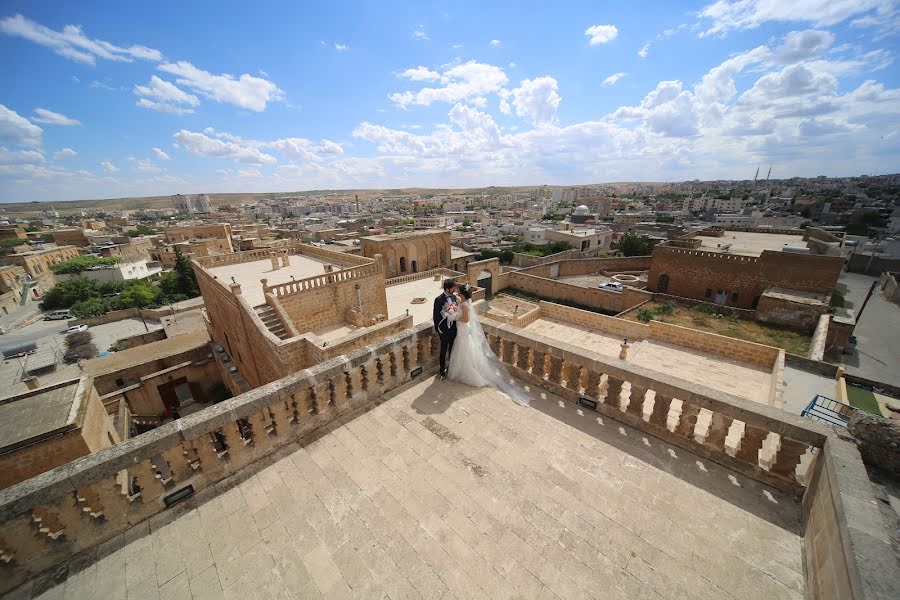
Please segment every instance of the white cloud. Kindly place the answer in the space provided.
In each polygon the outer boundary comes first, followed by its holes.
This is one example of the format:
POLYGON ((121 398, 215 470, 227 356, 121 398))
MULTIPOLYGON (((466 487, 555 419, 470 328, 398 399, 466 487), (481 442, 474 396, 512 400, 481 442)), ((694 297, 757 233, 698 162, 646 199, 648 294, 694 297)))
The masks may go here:
MULTIPOLYGON (((497 92, 507 83, 508 79, 502 68, 472 60, 465 63, 453 66, 440 74, 440 82, 443 87, 427 87, 415 92, 410 91, 390 94, 389 99, 404 108, 414 105, 429 106, 433 103, 438 102, 455 103, 464 100, 482 98, 488 94, 497 92)), ((417 72, 421 77, 423 66, 403 72, 407 74, 412 71, 417 72)))
POLYGON ((238 177, 247 178, 261 178, 262 174, 258 168, 253 167, 248 169, 238 170, 236 174, 238 177))
POLYGON ((119 168, 109 161, 103 161, 99 163, 103 170, 109 173, 115 173, 119 171, 119 168))
POLYGON ((343 147, 339 144, 330 140, 326 139, 322 139, 318 145, 315 150, 320 153, 325 154, 341 154, 344 152, 343 147))
POLYGON ((412 33, 412 38, 416 40, 420 40, 427 41, 431 39, 426 33, 423 25, 418 25, 412 33))
POLYGON ((590 36, 589 45, 593 46, 607 43, 615 39, 618 35, 618 30, 616 26, 612 25, 595 25, 585 29, 585 35, 590 36))
POLYGON ((171 114, 187 114, 195 112, 190 108, 198 106, 200 102, 197 96, 187 93, 170 82, 153 75, 147 85, 135 85, 133 92, 140 97, 137 106, 171 114))
POLYGON ((164 169, 156 165, 152 160, 148 159, 143 159, 136 161, 133 167, 135 171, 143 173, 163 173, 164 169))
POLYGON ((807 30, 805 31, 793 31, 787 34, 783 43, 775 52, 777 60, 786 63, 793 63, 819 56, 833 44, 834 36, 831 32, 819 30, 807 30))
POLYGON ((617 72, 604 79, 603 84, 606 85, 612 85, 616 84, 619 80, 627 75, 626 73, 622 72, 617 72))
POLYGON ((12 151, 4 147, 0 147, 0 165, 8 166, 11 165, 22 165, 37 164, 45 162, 44 156, 42 152, 35 150, 30 150, 12 151))
POLYGON ((651 46, 651 43, 647 42, 639 49, 637 53, 640 58, 646 58, 649 54, 649 50, 651 46))
POLYGON ((157 147, 153 147, 152 150, 158 159, 163 160, 171 160, 170 156, 163 150, 157 147))
POLYGON ((334 43, 334 48, 339 52, 349 51, 351 46, 343 44, 339 43, 334 43))
POLYGON ((62 31, 57 31, 39 24, 21 15, 17 14, 0 20, 0 31, 8 35, 23 38, 48 48, 57 54, 78 62, 94 65, 97 58, 113 61, 131 62, 135 59, 158 61, 162 59, 162 54, 157 50, 139 45, 121 47, 99 39, 91 39, 85 36, 80 26, 67 24, 62 31))
POLYGON ((35 146, 40 145, 41 139, 42 129, 31 122, 14 111, 1 104, 0 105, 0 141, 25 146, 35 146))
POLYGON ((493 47, 497 47, 501 45, 502 42, 498 39, 492 39, 491 41, 490 39, 489 45, 493 47))
POLYGON ((529 118, 536 127, 551 124, 556 120, 556 111, 562 99, 557 92, 558 88, 556 79, 545 76, 529 80, 523 80, 518 88, 512 91, 513 105, 518 116, 529 118))
POLYGON ((429 69, 423 66, 408 69, 399 74, 399 77, 409 79, 415 81, 435 81, 440 79, 441 77, 440 73, 429 69))
POLYGON ((885 10, 894 2, 890 0, 792 0, 788 1, 772 0, 718 0, 699 11, 700 18, 713 22, 700 35, 724 34, 732 30, 753 29, 767 22, 806 22, 821 27, 835 25, 851 17, 864 14, 874 9, 885 10))
POLYGON ((109 91, 117 91, 117 88, 104 82, 96 80, 92 80, 88 87, 98 89, 103 89, 109 91))
POLYGON ((158 66, 159 70, 175 75, 177 84, 182 85, 207 97, 218 102, 231 104, 251 111, 260 112, 265 110, 268 103, 283 99, 284 95, 277 85, 268 80, 250 75, 246 73, 237 78, 229 74, 215 75, 200 69, 185 60, 174 63, 164 63, 158 66))
MULTIPOLYGON (((231 158, 238 162, 258 164, 269 164, 277 162, 274 157, 261 151, 252 143, 246 144, 242 141, 233 141, 213 138, 208 135, 209 130, 203 133, 181 130, 173 136, 177 145, 192 154, 199 156, 226 158, 231 158)), ((234 136, 228 136, 234 140, 234 136)))
POLYGON ((32 121, 46 124, 64 126, 72 126, 81 125, 80 121, 66 116, 65 115, 42 108, 37 108, 33 111, 38 115, 36 117, 32 117, 32 121))
POLYGON ((74 157, 78 154, 75 150, 68 148, 63 148, 58 151, 54 153, 53 158, 57 160, 74 157))

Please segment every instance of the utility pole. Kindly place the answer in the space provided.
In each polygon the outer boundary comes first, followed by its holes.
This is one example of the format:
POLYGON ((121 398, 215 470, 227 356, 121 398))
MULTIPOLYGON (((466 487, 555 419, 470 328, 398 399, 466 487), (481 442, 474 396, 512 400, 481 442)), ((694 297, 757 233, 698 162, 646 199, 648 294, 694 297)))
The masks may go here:
POLYGON ((880 243, 882 235, 881 233, 876 233, 875 240, 875 245, 870 255, 863 273, 868 274, 871 265, 874 259, 877 252, 878 247, 880 243))

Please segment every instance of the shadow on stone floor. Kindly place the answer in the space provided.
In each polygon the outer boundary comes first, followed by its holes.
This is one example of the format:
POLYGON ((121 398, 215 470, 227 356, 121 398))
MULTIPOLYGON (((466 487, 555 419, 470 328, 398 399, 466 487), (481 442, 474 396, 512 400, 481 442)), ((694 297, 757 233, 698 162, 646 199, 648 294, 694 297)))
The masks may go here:
POLYGON ((633 458, 672 475, 723 500, 796 535, 802 535, 799 500, 790 494, 759 482, 712 461, 611 418, 554 397, 548 398, 546 393, 543 398, 532 403, 531 407, 629 455, 633 458))

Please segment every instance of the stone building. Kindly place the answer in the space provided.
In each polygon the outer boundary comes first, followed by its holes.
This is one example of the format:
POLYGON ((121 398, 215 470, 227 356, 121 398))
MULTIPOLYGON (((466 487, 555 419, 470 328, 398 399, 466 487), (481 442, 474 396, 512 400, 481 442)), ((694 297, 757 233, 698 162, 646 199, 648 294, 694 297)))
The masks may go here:
POLYGON ((81 378, 34 389, 28 392, 0 400, 0 451, 0 490, 83 456, 118 443, 119 438, 89 375, 81 378))
POLYGON ((0 264, 20 266, 37 284, 33 289, 42 293, 55 285, 55 278, 50 268, 54 264, 62 262, 80 254, 78 248, 71 246, 61 246, 59 247, 51 247, 3 256, 0 256, 0 264))
POLYGON ((188 226, 170 227, 163 230, 164 239, 167 243, 172 244, 197 240, 210 240, 207 244, 217 249, 219 253, 233 253, 232 229, 230 224, 221 223, 219 224, 212 224, 188 226))
POLYGON ((23 286, 27 284, 28 278, 23 268, 19 266, 2 266, 0 269, 0 312, 4 315, 13 312, 22 305, 23 299, 23 286))
POLYGON ((51 236, 54 242, 58 245, 70 245, 78 247, 85 247, 89 246, 91 242, 87 237, 84 229, 80 228, 74 228, 70 229, 60 229, 51 231, 51 236))
POLYGON ((451 259, 451 235, 450 231, 427 230, 415 232, 372 236, 361 238, 361 256, 372 258, 380 254, 383 260, 385 273, 388 278, 429 270, 448 267, 451 259))

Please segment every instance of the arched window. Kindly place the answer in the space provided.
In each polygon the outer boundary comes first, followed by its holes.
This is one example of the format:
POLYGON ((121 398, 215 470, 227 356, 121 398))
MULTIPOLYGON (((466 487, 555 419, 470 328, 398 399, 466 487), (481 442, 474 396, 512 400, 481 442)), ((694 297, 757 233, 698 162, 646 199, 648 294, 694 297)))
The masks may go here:
POLYGON ((669 276, 666 274, 662 274, 658 277, 657 290, 658 293, 667 293, 668 289, 669 281, 669 276))

